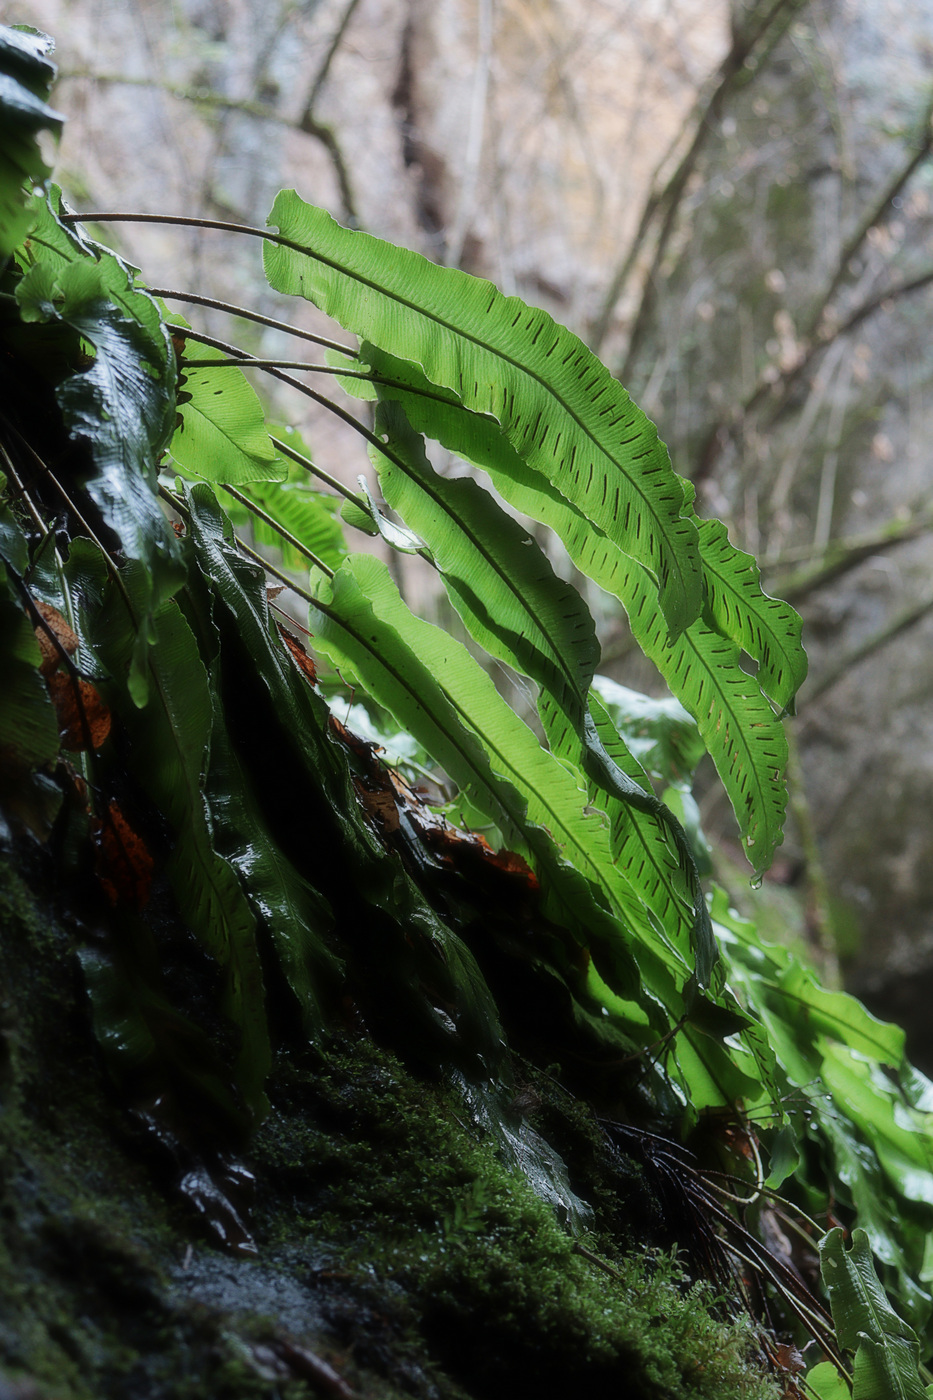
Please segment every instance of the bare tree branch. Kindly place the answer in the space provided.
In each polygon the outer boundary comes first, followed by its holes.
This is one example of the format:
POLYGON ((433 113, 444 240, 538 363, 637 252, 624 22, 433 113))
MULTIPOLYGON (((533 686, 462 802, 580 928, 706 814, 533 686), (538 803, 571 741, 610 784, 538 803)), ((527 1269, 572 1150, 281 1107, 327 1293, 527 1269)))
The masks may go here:
POLYGON ((720 419, 710 430, 701 449, 693 479, 698 482, 709 476, 718 458, 736 428, 770 398, 769 424, 773 424, 784 408, 793 390, 816 356, 887 304, 933 283, 933 270, 896 283, 877 293, 835 324, 828 314, 835 295, 852 274, 852 265, 872 229, 885 221, 889 216, 893 201, 906 186, 917 169, 933 152, 933 98, 932 94, 918 123, 918 143, 867 209, 841 250, 835 270, 826 288, 819 297, 801 336, 799 354, 795 362, 783 370, 773 361, 761 372, 753 389, 727 422, 720 419))
POLYGON ((658 188, 660 173, 670 158, 670 150, 656 170, 652 188, 633 240, 612 280, 590 339, 590 346, 597 351, 605 338, 617 303, 654 225, 661 220, 651 264, 645 280, 642 298, 620 378, 627 379, 648 322, 654 299, 654 285, 672 233, 681 201, 691 175, 728 98, 751 78, 753 51, 763 44, 768 51, 780 38, 804 0, 771 0, 754 14, 745 28, 733 28, 731 47, 721 65, 711 92, 699 100, 671 150, 676 149, 692 128, 693 137, 687 150, 664 187, 658 188))
POLYGON ((769 566, 769 574, 809 555, 810 561, 782 578, 778 586, 781 597, 792 603, 799 603, 815 592, 849 572, 867 559, 915 539, 933 530, 933 507, 907 520, 895 519, 863 535, 832 541, 819 552, 808 549, 792 551, 769 566))
POLYGON ((62 70, 61 78, 106 84, 155 88, 167 95, 209 110, 233 112, 292 129, 297 129, 317 139, 325 146, 334 169, 339 189, 344 221, 359 227, 359 219, 347 164, 332 128, 316 120, 308 105, 297 122, 263 103, 248 99, 230 98, 210 88, 188 88, 167 83, 159 79, 111 72, 98 72, 82 69, 62 70))
POLYGON ((333 128, 329 125, 320 121, 315 114, 315 107, 328 76, 333 61, 344 38, 360 0, 349 0, 313 83, 297 125, 298 129, 314 137, 322 143, 328 153, 337 179, 343 211, 344 220, 353 227, 360 227, 358 211, 347 164, 333 128))
POLYGON ((767 423, 773 424, 785 407, 795 386, 817 356, 876 312, 885 309, 895 301, 933 284, 933 269, 888 287, 866 301, 835 327, 825 321, 818 339, 802 345, 798 359, 784 371, 772 363, 762 371, 752 392, 734 412, 730 422, 718 421, 707 435, 692 479, 697 483, 710 475, 721 452, 738 427, 770 397, 772 401, 767 423))
POLYGON ((823 674, 807 684, 804 696, 805 703, 809 706, 863 661, 899 635, 913 626, 933 610, 933 595, 897 613, 892 620, 866 637, 863 641, 846 653, 834 660, 823 674))
POLYGON ((312 85, 299 123, 300 127, 306 119, 310 121, 313 117, 315 107, 321 91, 328 77, 331 65, 342 42, 360 0, 348 0, 339 24, 333 36, 324 59, 312 85))
POLYGON ((448 241, 445 260, 449 266, 459 266, 474 210, 477 184, 481 160, 490 66, 492 57, 494 23, 493 0, 478 0, 478 51, 472 87, 468 136, 460 194, 453 224, 448 241))
POLYGON ((928 157, 933 149, 933 96, 931 96, 918 126, 919 142, 916 148, 867 209, 840 252, 836 269, 827 288, 820 297, 804 332, 804 338, 808 340, 816 334, 826 311, 840 287, 851 274, 851 265, 864 243, 871 229, 884 221, 888 215, 893 201, 904 188, 916 170, 928 157))

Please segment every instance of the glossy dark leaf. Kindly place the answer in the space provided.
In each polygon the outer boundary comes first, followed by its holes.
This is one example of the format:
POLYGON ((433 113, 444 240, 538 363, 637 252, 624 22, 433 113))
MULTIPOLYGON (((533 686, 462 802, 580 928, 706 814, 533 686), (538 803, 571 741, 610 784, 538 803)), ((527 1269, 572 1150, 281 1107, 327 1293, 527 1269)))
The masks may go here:
POLYGON ((386 864, 384 848, 368 825, 354 791, 345 755, 329 735, 327 706, 295 666, 268 614, 263 574, 237 552, 230 527, 209 487, 192 487, 187 496, 192 514, 192 539, 202 572, 251 656, 278 733, 289 735, 288 750, 297 761, 311 800, 324 803, 339 836, 341 861, 350 861, 355 917, 382 931, 381 946, 374 950, 384 973, 379 995, 399 998, 393 1014, 404 1004, 411 1038, 432 1037, 441 1055, 481 1057, 488 1070, 501 1062, 502 1038, 494 1003, 471 954, 394 865, 386 864))
POLYGON ((152 298, 134 288, 128 270, 110 255, 84 256, 84 244, 64 231, 51 209, 43 204, 36 235, 48 235, 42 261, 32 261, 16 289, 21 312, 26 323, 57 323, 74 331, 90 352, 89 360, 79 364, 57 384, 56 395, 69 436, 86 444, 92 468, 81 483, 63 483, 66 488, 84 487, 119 540, 124 556, 142 562, 135 626, 136 634, 130 673, 130 691, 137 703, 145 704, 148 682, 144 654, 150 638, 152 613, 180 585, 182 574, 176 540, 160 507, 156 493, 159 459, 171 433, 174 413, 174 354, 152 298))
POLYGON ((821 1273, 829 1295, 838 1339, 841 1346, 855 1353, 853 1400, 925 1400, 926 1392, 919 1375, 919 1348, 916 1334, 893 1310, 876 1274, 866 1232, 857 1229, 853 1232, 851 1249, 846 1249, 842 1230, 837 1228, 830 1231, 820 1243, 821 1273))
POLYGON ((47 689, 39 669, 43 658, 33 627, 10 577, 10 569, 21 575, 26 565, 25 540, 7 507, 0 510, 0 663, 3 669, 3 684, 0 688, 0 765, 7 777, 2 786, 15 785, 34 768, 53 759, 58 750, 58 727, 47 689))
POLYGON ((57 69, 48 56, 54 48, 53 40, 37 30, 20 30, 0 25, 0 262, 10 257, 35 222, 30 203, 33 185, 43 185, 52 173, 44 159, 38 138, 41 132, 59 134, 65 118, 45 103, 57 69))
MULTIPOLYGON (((204 797, 204 777, 212 730, 212 706, 207 674, 190 629, 178 606, 169 600, 153 614, 153 634, 146 652, 148 702, 141 708, 128 693, 116 688, 112 695, 131 744, 131 770, 171 827, 173 844, 166 869, 181 913, 223 972, 222 1007, 241 1033, 242 1043, 237 1058, 237 1076, 253 1112, 262 1112, 264 1083, 270 1056, 265 1013, 262 971, 255 938, 255 920, 232 867, 213 848, 204 797)), ((98 560, 96 586, 103 603, 87 622, 93 648, 113 678, 126 676, 136 644, 135 620, 151 595, 139 562, 133 561, 123 570, 132 616, 121 593, 106 578, 103 562, 98 560)), ((77 571, 95 569, 94 557, 85 549, 70 568, 71 583, 80 594, 88 587, 77 571)))
POLYGON ((440 630, 414 617, 401 601, 384 566, 368 556, 352 556, 336 574, 325 606, 311 613, 315 644, 350 672, 411 732, 502 831, 509 846, 528 856, 545 886, 552 916, 572 929, 583 946, 589 945, 617 990, 637 1000, 638 981, 630 938, 624 926, 601 906, 586 878, 611 880, 623 917, 627 903, 638 902, 614 875, 601 821, 583 811, 584 799, 569 770, 542 748, 532 732, 499 697, 492 682, 462 646, 440 630))

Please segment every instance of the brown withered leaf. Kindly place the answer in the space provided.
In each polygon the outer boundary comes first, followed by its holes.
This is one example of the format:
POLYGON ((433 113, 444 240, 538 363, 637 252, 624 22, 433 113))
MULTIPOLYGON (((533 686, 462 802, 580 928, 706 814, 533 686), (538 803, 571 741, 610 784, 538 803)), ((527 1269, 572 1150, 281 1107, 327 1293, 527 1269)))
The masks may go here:
POLYGON ((40 671, 43 676, 47 677, 55 671, 61 662, 63 652, 72 657, 79 645, 79 640, 62 615, 57 609, 41 600, 36 599, 34 604, 47 626, 54 636, 54 642, 45 627, 37 626, 35 632, 42 656, 40 671))
POLYGON ((457 828, 446 822, 439 826, 434 813, 429 814, 434 820, 428 822, 422 814, 430 809, 422 808, 411 813, 423 842, 447 864, 456 868, 466 875, 474 875, 480 871, 493 872, 525 886, 528 892, 537 892, 539 885, 533 870, 519 854, 505 849, 496 852, 482 834, 457 828))
POLYGON ((356 791, 367 814, 380 828, 384 835, 389 835, 398 830, 400 823, 398 808, 392 791, 384 789, 370 790, 358 779, 353 779, 356 791))
POLYGON ((154 864, 153 859, 144 841, 128 822, 117 803, 111 800, 103 819, 93 819, 94 837, 96 848, 95 872, 102 888, 113 905, 128 904, 140 911, 148 902, 154 864))
POLYGON ((385 787, 388 781, 386 768, 378 761, 377 755, 383 751, 382 746, 372 741, 366 740, 351 731, 331 713, 328 718, 329 728, 338 740, 364 763, 368 778, 378 786, 385 787))
POLYGON ((317 684, 316 668, 314 662, 302 646, 282 625, 277 623, 277 628, 282 639, 285 643, 293 659, 312 686, 317 684))
POLYGON ((332 733, 363 764, 365 776, 353 778, 356 790, 367 813, 379 826, 383 836, 395 835, 401 828, 400 812, 408 819, 408 832, 414 832, 419 842, 430 851, 438 863, 473 880, 491 879, 499 890, 524 898, 539 893, 539 883, 533 870, 521 856, 509 850, 495 851, 482 834, 455 827, 429 806, 396 770, 388 768, 379 758, 380 746, 355 734, 331 714, 328 722, 332 733))
POLYGON ((46 677, 49 691, 57 715, 62 746, 72 751, 79 751, 88 747, 99 748, 110 734, 111 714, 95 687, 84 679, 57 670, 46 677))

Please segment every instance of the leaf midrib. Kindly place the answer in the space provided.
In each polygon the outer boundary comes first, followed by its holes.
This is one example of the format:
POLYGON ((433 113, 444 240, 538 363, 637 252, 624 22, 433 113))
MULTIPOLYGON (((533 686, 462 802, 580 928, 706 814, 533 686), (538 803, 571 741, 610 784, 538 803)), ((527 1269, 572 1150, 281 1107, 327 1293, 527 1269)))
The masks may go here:
MULTIPOLYGON (((456 338, 464 339, 508 364, 517 371, 535 381, 553 399, 558 403, 602 455, 606 457, 630 485, 644 504, 654 523, 654 533, 666 541, 667 527, 641 484, 627 472, 621 462, 600 441, 577 413, 566 401, 540 374, 524 365, 506 352, 488 344, 477 335, 454 326, 437 313, 422 308, 400 294, 388 290, 378 282, 346 267, 326 255, 314 252, 280 235, 282 243, 289 248, 324 264, 331 269, 382 295, 395 304, 431 321, 456 338)), ((689 598, 689 591, 684 582, 685 574, 677 558, 677 551, 670 547, 669 554, 677 566, 682 582, 682 592, 685 600, 689 598)), ((688 516, 677 514, 672 520, 691 524, 688 516)), ((487 308, 487 313, 500 293, 492 286, 493 296, 487 308)), ((486 415, 501 426, 501 420, 492 413, 486 415)), ((598 360, 594 364, 609 374, 598 360)), ((580 348, 591 354, 581 340, 580 348)), ((627 401, 640 413, 629 396, 627 401)), ((619 383, 609 375, 610 384, 619 383)), ((573 332, 559 327, 571 336, 573 332)), ((660 438, 656 437, 655 442, 660 446, 660 438)), ((557 323, 552 321, 551 325, 557 329, 557 323)), ((522 303, 523 309, 534 310, 526 306, 522 303)))

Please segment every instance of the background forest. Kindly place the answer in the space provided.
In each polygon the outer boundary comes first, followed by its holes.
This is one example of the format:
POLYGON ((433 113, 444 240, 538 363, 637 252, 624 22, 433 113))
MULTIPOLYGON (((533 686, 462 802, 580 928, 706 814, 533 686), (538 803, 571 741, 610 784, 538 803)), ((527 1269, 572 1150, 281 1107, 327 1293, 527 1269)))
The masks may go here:
MULTIPOLYGON (((48 3, 18 5, 15 16, 58 36, 59 102, 69 113, 56 173, 79 207, 180 212, 262 224, 275 191, 285 183, 349 223, 485 277, 547 309, 600 353, 662 430, 677 469, 696 483, 700 509, 728 520, 732 540, 759 556, 768 586, 802 610, 811 665, 793 729, 797 753, 788 836, 754 914, 813 943, 875 1009, 906 1024, 917 1062, 933 1066, 926 1004, 933 984, 933 782, 930 544, 930 269, 933 13, 921 0, 740 3, 603 0, 359 0, 48 3)), ((122 225, 108 233, 154 284, 195 286, 205 295, 272 309, 247 248, 198 235, 122 225)), ((354 485, 353 449, 339 423, 282 394, 280 414, 297 423, 323 463, 354 485)), ((639 689, 650 685, 617 612, 599 618, 604 672, 639 689)), ((428 570, 396 553, 392 566, 408 600, 429 615, 443 607, 428 570)), ((722 854, 733 834, 728 806, 711 785, 703 814, 722 854)), ((736 851, 736 871, 720 870, 745 908, 745 877, 736 851)), ((282 353, 273 331, 249 347, 256 353, 282 353)), ((205 312, 206 327, 223 336, 222 317, 205 312)))

